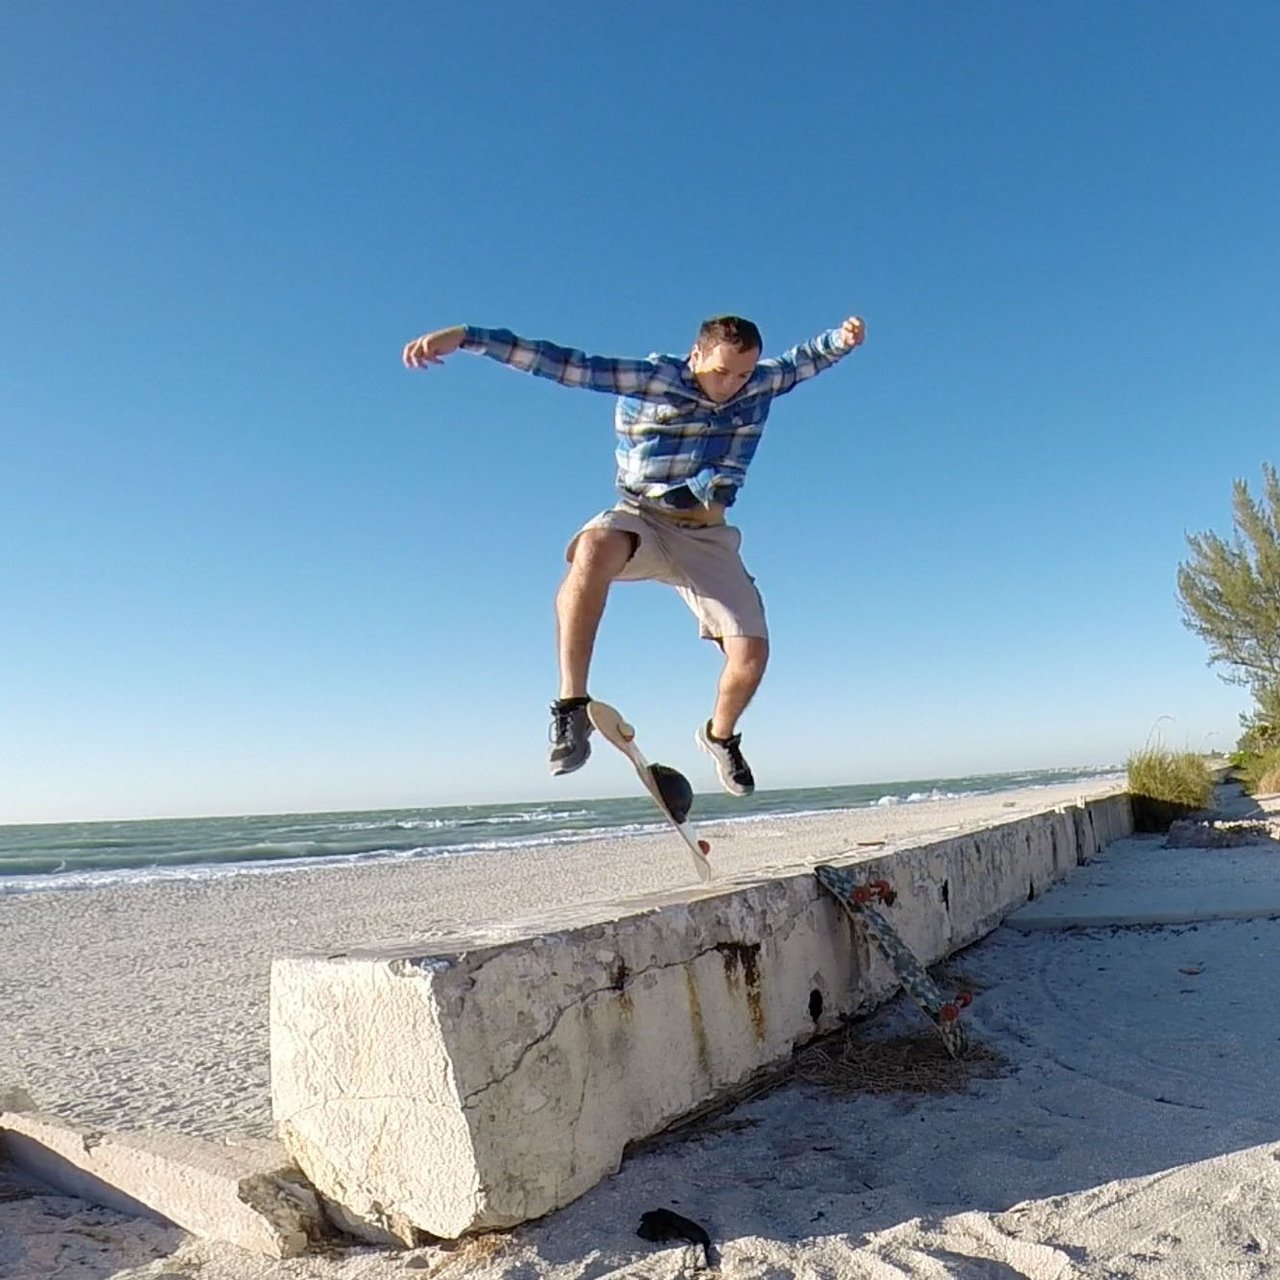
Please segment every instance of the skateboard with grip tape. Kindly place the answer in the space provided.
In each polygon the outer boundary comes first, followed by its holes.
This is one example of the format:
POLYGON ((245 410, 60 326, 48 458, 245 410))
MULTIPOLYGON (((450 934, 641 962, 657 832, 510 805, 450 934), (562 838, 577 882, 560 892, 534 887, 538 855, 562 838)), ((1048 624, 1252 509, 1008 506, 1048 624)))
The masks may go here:
POLYGON ((879 951, 892 968, 909 996, 934 1024, 948 1052, 955 1058, 963 1057, 968 1049, 968 1034, 960 1019, 961 1011, 973 1001, 968 991, 949 997, 942 992, 924 966, 878 909, 878 905, 892 905, 896 895, 886 880, 859 882, 847 870, 820 863, 814 869, 818 882, 838 900, 849 916, 862 924, 879 951))

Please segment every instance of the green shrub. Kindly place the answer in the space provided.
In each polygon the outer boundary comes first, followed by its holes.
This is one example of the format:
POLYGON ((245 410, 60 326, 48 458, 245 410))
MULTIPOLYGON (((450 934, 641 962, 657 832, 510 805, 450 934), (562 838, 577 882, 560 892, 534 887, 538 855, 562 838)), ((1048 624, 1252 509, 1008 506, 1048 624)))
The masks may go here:
POLYGON ((1249 712, 1241 715, 1240 720, 1243 731, 1237 744, 1238 750, 1255 755, 1280 750, 1280 681, 1260 681, 1254 687, 1255 705, 1249 712))
POLYGON ((1128 782, 1136 828, 1140 831, 1165 831, 1174 820, 1188 816, 1207 807, 1212 797, 1213 778, 1203 758, 1192 752, 1175 752, 1149 747, 1132 755, 1127 762, 1128 782))
POLYGON ((1280 792, 1280 746, 1264 752, 1246 753, 1239 769, 1239 775, 1247 791, 1257 794, 1272 794, 1280 792))

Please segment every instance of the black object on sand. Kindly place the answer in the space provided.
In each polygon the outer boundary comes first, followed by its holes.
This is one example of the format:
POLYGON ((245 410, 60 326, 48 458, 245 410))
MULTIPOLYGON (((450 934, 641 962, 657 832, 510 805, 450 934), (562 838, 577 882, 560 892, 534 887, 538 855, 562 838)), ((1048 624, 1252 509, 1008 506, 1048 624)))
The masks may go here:
POLYGON ((697 1223, 669 1209, 661 1208, 642 1213, 640 1225, 636 1233, 641 1238, 656 1242, 663 1242, 681 1239, 702 1247, 708 1269, 715 1265, 710 1237, 704 1228, 697 1223))

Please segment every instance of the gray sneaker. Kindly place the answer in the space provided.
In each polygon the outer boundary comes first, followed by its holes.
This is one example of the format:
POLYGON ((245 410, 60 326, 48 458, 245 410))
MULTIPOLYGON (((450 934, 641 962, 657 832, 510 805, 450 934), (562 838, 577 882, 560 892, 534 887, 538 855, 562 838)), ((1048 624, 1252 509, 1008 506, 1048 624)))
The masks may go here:
POLYGON ((590 756, 589 734, 593 731, 585 711, 588 699, 557 700, 550 707, 551 715, 549 764, 551 773, 556 776, 572 772, 582 767, 590 756))
POLYGON ((698 745, 713 758, 722 788, 732 795, 741 797, 753 793, 755 785, 753 774, 741 751, 741 734, 735 734, 726 739, 715 738, 711 733, 711 722, 707 721, 697 732, 695 739, 698 745))

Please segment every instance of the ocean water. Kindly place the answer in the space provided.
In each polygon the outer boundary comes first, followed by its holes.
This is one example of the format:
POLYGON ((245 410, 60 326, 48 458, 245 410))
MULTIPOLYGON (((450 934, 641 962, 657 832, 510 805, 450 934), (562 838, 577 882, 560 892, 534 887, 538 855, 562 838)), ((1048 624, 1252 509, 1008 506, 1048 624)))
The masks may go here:
MULTIPOLYGON (((467 855, 478 851, 509 850, 514 857, 523 848, 661 829, 661 823, 647 795, 626 798, 440 807, 405 810, 0 826, 0 894, 77 889, 164 878, 200 878, 321 865, 467 855)), ((1112 771, 1075 769, 873 784, 763 791, 743 801, 717 793, 697 795, 690 820, 758 820, 762 818, 913 803, 1098 777, 1112 771)))

